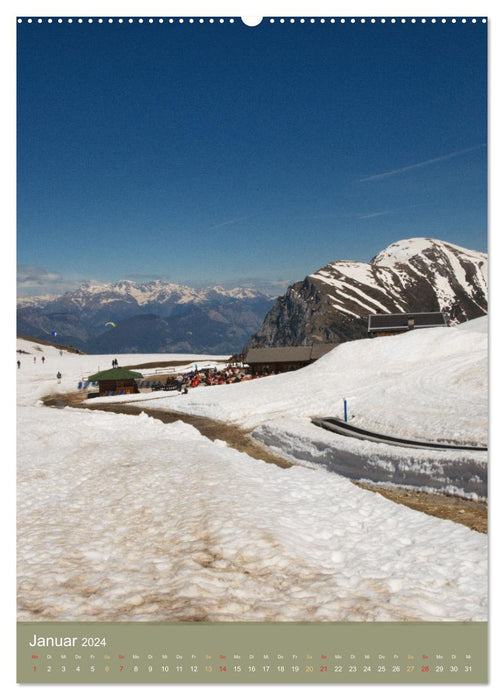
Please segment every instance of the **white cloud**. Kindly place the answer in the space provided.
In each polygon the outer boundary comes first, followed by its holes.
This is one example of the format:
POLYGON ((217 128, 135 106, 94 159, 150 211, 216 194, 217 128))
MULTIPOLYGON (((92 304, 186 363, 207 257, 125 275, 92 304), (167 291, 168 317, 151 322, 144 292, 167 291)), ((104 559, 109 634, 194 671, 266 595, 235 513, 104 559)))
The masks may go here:
POLYGON ((19 265, 17 273, 17 281, 18 287, 22 288, 36 286, 43 286, 49 284, 53 285, 62 281, 62 276, 58 273, 50 271, 46 268, 39 267, 32 265, 19 265))
POLYGON ((69 276, 65 277, 60 273, 49 269, 45 267, 39 267, 35 265, 19 265, 17 271, 17 283, 18 297, 26 297, 40 295, 61 294, 65 292, 77 288, 82 282, 90 280, 85 280, 80 276, 76 277, 69 276))

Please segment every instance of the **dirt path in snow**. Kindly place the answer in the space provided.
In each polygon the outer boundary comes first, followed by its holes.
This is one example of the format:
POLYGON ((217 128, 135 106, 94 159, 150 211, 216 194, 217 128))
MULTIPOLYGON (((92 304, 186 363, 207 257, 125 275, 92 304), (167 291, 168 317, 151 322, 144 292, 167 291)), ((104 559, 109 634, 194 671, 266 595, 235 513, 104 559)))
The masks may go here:
POLYGON ((487 507, 485 503, 475 502, 457 497, 440 494, 431 494, 398 488, 394 489, 387 489, 356 483, 362 488, 376 492, 393 501, 411 508, 442 519, 448 519, 466 526, 479 532, 487 533, 487 507))
POLYGON ((172 423, 180 420, 195 427, 200 433, 211 440, 223 440, 231 447, 245 453, 254 458, 277 465, 282 468, 290 468, 295 463, 273 454, 258 441, 254 439, 244 431, 232 425, 226 423, 195 415, 145 407, 138 407, 133 404, 113 403, 107 403, 81 405, 82 395, 60 397, 49 397, 44 400, 45 405, 59 407, 66 405, 77 408, 107 411, 120 414, 137 415, 144 413, 165 423, 172 423))
MULTIPOLYGON (((295 463, 274 454, 247 433, 233 425, 200 416, 152 408, 138 407, 133 404, 113 403, 81 406, 82 394, 77 393, 64 396, 51 396, 44 399, 45 405, 57 407, 69 406, 79 408, 108 411, 120 414, 138 415, 142 412, 165 423, 170 423, 181 420, 193 426, 203 435, 212 440, 223 440, 231 447, 263 461, 274 464, 281 468, 291 468, 295 463)), ((414 491, 398 488, 375 487, 369 484, 364 485, 356 481, 352 482, 362 488, 379 493, 386 498, 411 508, 442 519, 447 519, 483 533, 487 533, 487 508, 486 504, 456 497, 414 491)))

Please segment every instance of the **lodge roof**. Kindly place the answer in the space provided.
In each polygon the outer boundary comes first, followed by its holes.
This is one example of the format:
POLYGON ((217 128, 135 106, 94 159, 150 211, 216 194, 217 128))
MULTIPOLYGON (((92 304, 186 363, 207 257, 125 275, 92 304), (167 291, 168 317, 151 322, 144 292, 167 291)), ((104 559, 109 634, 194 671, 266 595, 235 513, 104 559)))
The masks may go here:
POLYGON ((248 350, 243 361, 248 364, 261 363, 305 362, 309 362, 317 359, 334 348, 337 344, 329 344, 320 343, 310 346, 287 346, 268 348, 252 348, 248 350))
POLYGON ((114 368, 108 370, 102 371, 89 376, 88 379, 90 381, 100 381, 115 380, 130 379, 143 378, 143 375, 141 373, 129 370, 118 368, 114 368))
POLYGON ((392 330, 407 330, 412 327, 417 328, 440 327, 447 326, 447 320, 446 315, 442 312, 421 312, 405 313, 373 314, 368 316, 368 332, 392 330))

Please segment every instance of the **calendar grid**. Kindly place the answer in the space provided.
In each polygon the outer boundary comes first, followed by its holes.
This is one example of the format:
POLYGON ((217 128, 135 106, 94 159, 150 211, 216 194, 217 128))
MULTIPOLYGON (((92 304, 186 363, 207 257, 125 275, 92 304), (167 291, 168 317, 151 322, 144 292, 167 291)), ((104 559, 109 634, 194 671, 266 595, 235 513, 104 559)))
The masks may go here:
POLYGON ((206 623, 202 624, 98 623, 18 623, 18 683, 369 683, 485 683, 487 679, 487 623, 377 623, 206 623))

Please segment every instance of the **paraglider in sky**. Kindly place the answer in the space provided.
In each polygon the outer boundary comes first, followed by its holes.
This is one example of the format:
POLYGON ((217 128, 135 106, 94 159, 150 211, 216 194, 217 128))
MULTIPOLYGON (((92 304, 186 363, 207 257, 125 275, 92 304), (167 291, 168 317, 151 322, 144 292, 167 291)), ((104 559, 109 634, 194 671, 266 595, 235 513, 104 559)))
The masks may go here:
POLYGON ((55 337, 57 336, 57 331, 53 330, 49 331, 45 327, 41 326, 41 330, 48 335, 55 337))
POLYGON ((114 327, 117 325, 114 322, 110 321, 105 323, 105 326, 110 326, 114 327))

